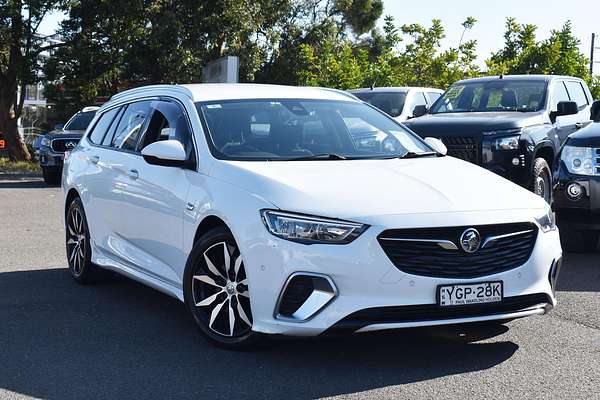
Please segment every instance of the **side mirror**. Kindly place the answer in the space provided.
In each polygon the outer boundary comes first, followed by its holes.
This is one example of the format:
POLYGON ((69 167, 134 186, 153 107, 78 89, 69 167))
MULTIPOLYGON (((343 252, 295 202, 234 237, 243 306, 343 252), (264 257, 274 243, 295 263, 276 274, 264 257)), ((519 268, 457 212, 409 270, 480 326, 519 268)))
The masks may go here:
POLYGON ((153 165, 177 167, 185 167, 187 164, 187 156, 183 146, 178 140, 165 140, 152 143, 142 149, 141 154, 146 162, 153 165))
POLYGON ((446 155, 448 150, 444 143, 439 139, 431 137, 428 137, 424 139, 425 142, 436 151, 441 154, 446 155))
POLYGON ((579 112, 578 108, 577 103, 576 103, 572 101, 562 101, 558 103, 557 108, 556 117, 562 116, 573 115, 578 113, 579 112))
POLYGON ((591 114, 590 119, 594 121, 595 122, 600 122, 600 100, 593 102, 591 108, 591 114))
POLYGON ((54 130, 60 131, 64 129, 64 124, 60 123, 61 124, 57 124, 54 126, 54 130))
POLYGON ((428 111, 427 106, 423 105, 418 105, 414 107, 413 112, 413 116, 411 117, 416 118, 425 115, 427 112, 428 111))

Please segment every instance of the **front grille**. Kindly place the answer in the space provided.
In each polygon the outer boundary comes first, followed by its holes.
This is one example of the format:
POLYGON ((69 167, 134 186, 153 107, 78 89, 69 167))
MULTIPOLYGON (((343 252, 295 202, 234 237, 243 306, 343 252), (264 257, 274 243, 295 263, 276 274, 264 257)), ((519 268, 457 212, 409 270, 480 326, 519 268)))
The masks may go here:
POLYGON ((448 150, 448 155, 473 163, 478 164, 480 163, 480 159, 479 154, 481 153, 479 140, 472 137, 444 137, 442 140, 448 150))
POLYGON ((436 304, 381 307, 364 309, 351 314, 334 324, 327 332, 334 333, 352 332, 366 326, 377 324, 396 323, 405 323, 431 321, 490 316, 515 312, 541 305, 551 305, 551 299, 545 294, 530 294, 503 298, 502 302, 478 304, 454 307, 440 307, 436 304))
POLYGON ((508 224, 473 226, 409 229, 384 231, 378 236, 378 240, 387 256, 398 269, 406 273, 423 276, 447 278, 472 278, 495 274, 521 266, 530 258, 536 239, 538 230, 535 224, 529 223, 513 223, 508 224), (480 234, 482 246, 474 253, 468 253, 461 248, 460 239, 463 232, 470 228, 475 228, 480 234))
POLYGON ((53 151, 58 152, 63 152, 72 150, 78 143, 79 139, 54 139, 51 143, 51 147, 53 151))
POLYGON ((594 157, 595 163, 594 161, 595 173, 599 175, 600 175, 600 148, 596 148, 594 153, 594 157))

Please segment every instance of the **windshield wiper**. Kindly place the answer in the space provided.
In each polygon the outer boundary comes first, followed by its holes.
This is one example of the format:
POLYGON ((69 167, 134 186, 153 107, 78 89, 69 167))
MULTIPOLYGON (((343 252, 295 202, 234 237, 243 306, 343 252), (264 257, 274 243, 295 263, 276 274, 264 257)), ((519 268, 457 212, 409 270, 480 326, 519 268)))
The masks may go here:
POLYGON ((316 160, 345 160, 348 158, 347 157, 334 153, 322 153, 324 154, 319 154, 308 156, 304 156, 288 158, 287 160, 289 161, 293 161, 316 160))
POLYGON ((408 151, 402 155, 396 157, 394 158, 404 159, 417 158, 421 157, 436 156, 444 156, 440 153, 436 152, 426 152, 418 153, 410 151, 408 151))

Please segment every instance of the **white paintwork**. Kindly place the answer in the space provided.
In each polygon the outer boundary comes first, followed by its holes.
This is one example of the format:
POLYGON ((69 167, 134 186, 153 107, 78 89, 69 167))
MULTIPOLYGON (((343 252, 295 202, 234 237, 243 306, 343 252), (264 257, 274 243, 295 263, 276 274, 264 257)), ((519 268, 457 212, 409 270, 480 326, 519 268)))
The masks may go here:
POLYGON ((162 160, 179 161, 186 161, 186 153, 183 146, 180 141, 174 140, 166 140, 152 143, 142 149, 141 153, 145 156, 155 157, 162 160))
MULTIPOLYGON (((435 303, 436 285, 502 279, 506 296, 545 293, 556 303, 547 277, 551 263, 562 255, 558 232, 539 233, 531 258, 522 266, 492 276, 473 279, 449 279, 414 276, 398 270, 381 249, 376 238, 383 230, 393 228, 456 226, 532 221, 544 212, 545 203, 541 198, 494 174, 471 164, 449 157, 409 159, 273 162, 222 161, 214 158, 209 151, 193 101, 240 98, 303 98, 357 101, 342 94, 321 89, 249 85, 189 85, 140 88, 116 96, 98 112, 143 97, 161 96, 176 99, 186 111, 195 140, 198 164, 197 171, 147 164, 140 155, 93 146, 84 138, 65 163, 62 182, 65 194, 75 189, 83 201, 91 233, 93 262, 126 275, 182 300, 182 282, 187 256, 191 250, 198 226, 207 216, 218 216, 229 226, 240 249, 248 277, 254 331, 292 335, 318 335, 350 313, 372 307, 435 303), (265 207, 341 219, 371 225, 360 237, 348 245, 305 245, 280 239, 268 233, 258 212, 265 207), (335 284, 340 293, 327 307, 308 321, 300 323, 275 319, 274 312, 280 292, 289 276, 298 271, 326 274, 335 284), (137 170, 137 178, 130 175, 131 170, 137 170)), ((368 330, 390 328, 384 325, 368 327, 368 330)), ((494 317, 481 317, 474 320, 486 320, 494 317)))

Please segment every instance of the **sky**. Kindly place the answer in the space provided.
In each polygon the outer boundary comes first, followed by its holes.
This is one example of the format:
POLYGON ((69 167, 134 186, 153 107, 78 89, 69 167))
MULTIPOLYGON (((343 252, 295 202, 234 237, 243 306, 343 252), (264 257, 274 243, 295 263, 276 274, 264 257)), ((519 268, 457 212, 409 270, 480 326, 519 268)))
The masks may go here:
MULTIPOLYGON (((568 20, 572 20, 574 33, 581 41, 581 49, 589 58, 592 32, 597 32, 596 46, 600 47, 600 6, 598 0, 519 0, 398 0, 384 0, 384 14, 393 16, 397 24, 420 23, 428 26, 433 18, 440 19, 446 30, 446 38, 443 43, 444 47, 457 46, 462 32, 461 23, 469 16, 475 17, 478 21, 474 28, 466 33, 465 40, 478 39, 478 64, 482 66, 491 53, 502 47, 506 17, 515 17, 519 23, 530 23, 538 26, 538 40, 548 38, 552 29, 558 29, 568 20)), ((40 27, 41 32, 45 34, 53 33, 64 16, 60 14, 51 14, 40 27)), ((600 62, 595 65, 595 73, 600 74, 600 62)), ((597 49, 595 58, 600 61, 600 49, 597 49)))

